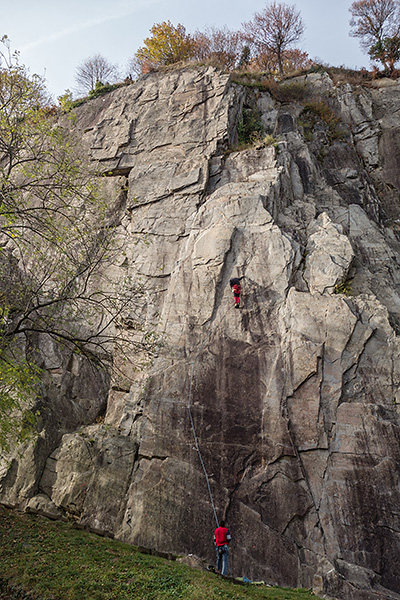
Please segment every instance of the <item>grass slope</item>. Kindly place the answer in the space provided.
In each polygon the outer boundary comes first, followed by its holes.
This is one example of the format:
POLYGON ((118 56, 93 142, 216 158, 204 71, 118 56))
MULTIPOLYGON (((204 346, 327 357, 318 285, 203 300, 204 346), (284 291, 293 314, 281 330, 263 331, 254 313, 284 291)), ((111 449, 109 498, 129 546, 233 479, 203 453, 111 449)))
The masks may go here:
POLYGON ((309 590, 295 590, 247 584, 239 585, 209 572, 195 570, 175 562, 138 552, 133 546, 97 536, 74 528, 66 523, 50 521, 35 515, 22 514, 0 507, 0 599, 24 600, 33 598, 43 600, 163 600, 174 599, 197 600, 259 600, 263 599, 284 600, 317 599, 309 590))

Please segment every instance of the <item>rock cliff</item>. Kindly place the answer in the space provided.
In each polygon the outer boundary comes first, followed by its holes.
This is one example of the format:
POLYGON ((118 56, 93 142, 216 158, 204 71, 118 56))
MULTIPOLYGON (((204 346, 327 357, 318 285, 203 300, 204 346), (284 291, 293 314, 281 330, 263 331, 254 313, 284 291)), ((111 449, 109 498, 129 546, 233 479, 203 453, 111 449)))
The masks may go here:
POLYGON ((400 531, 399 338, 400 316, 399 229, 400 207, 400 83, 386 82, 373 88, 334 83, 325 72, 293 79, 278 97, 262 87, 240 84, 210 67, 147 74, 134 84, 97 99, 78 109, 76 121, 93 159, 108 176, 106 190, 116 218, 116 235, 124 248, 111 273, 139 278, 146 284, 148 302, 141 309, 143 319, 162 336, 163 345, 155 359, 141 371, 115 357, 121 371, 110 384, 88 372, 76 357, 66 364, 48 342, 40 344, 49 379, 47 396, 43 400, 43 429, 35 447, 29 447, 2 471, 1 500, 6 504, 58 517, 69 516, 95 531, 111 533, 120 540, 175 553, 195 554, 212 562, 214 517, 205 471, 218 518, 227 520, 232 533, 230 564, 233 573, 289 586, 311 587, 329 597, 360 600, 400 597, 400 531), (237 125, 245 114, 257 115, 269 137, 237 151, 237 125), (229 279, 243 276, 241 308, 234 311, 229 279))

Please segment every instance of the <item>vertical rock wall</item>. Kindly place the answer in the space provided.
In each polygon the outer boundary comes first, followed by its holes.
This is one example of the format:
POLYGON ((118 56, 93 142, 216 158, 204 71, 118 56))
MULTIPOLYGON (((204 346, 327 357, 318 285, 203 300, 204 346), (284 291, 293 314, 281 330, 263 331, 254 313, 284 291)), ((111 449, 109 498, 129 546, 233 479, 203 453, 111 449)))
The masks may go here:
MULTIPOLYGON (((189 403, 218 518, 227 520, 232 531, 231 566, 233 574, 291 586, 310 586, 332 597, 362 599, 395 598, 400 589, 397 565, 400 553, 399 344, 397 334, 400 315, 398 219, 399 214, 398 147, 399 84, 377 90, 334 85, 326 74, 300 78, 294 83, 307 89, 308 103, 324 99, 340 119, 340 135, 333 136, 323 119, 305 123, 304 103, 280 103, 269 94, 232 83, 229 77, 207 67, 149 74, 134 84, 79 108, 77 123, 90 147, 91 156, 108 175, 109 203, 116 202, 117 234, 125 250, 114 266, 116 279, 122 274, 139 278, 148 286, 148 300, 142 314, 150 327, 154 322, 165 343, 151 365, 139 373, 129 363, 111 383, 104 422, 92 424, 67 433, 37 453, 41 458, 31 470, 16 461, 2 480, 2 501, 55 515, 68 515, 97 531, 106 531, 127 542, 179 553, 193 553, 213 562, 212 537, 214 518, 206 480, 196 448, 188 408, 189 403), (276 136, 276 144, 228 152, 236 143, 236 124, 243 108, 259 111, 266 133, 276 136), (229 278, 243 277, 241 310, 234 310, 229 278)), ((58 427, 50 420, 42 436, 46 441, 58 427)), ((92 415, 99 413, 99 401, 93 393, 92 415)))

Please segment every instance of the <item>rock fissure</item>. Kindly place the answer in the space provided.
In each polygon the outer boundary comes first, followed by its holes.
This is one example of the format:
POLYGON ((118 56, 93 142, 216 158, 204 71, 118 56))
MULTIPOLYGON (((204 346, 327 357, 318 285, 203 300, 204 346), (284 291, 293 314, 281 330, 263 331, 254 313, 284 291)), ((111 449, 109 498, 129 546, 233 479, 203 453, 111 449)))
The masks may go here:
POLYGON ((308 490, 314 508, 316 512, 317 518, 317 525, 320 530, 324 546, 326 543, 324 529, 320 517, 318 504, 315 499, 310 481, 301 454, 298 449, 295 440, 295 438, 292 431, 289 416, 286 419, 287 424, 287 428, 294 453, 298 462, 303 478, 308 490))
MULTIPOLYGON (((309 513, 315 508, 313 502, 307 507, 303 507, 305 512, 302 514, 294 514, 287 523, 282 531, 280 532, 282 536, 286 536, 286 532, 290 530, 292 525, 298 522, 303 522, 309 513)), ((294 542, 299 549, 305 547, 301 543, 294 538, 294 542)))

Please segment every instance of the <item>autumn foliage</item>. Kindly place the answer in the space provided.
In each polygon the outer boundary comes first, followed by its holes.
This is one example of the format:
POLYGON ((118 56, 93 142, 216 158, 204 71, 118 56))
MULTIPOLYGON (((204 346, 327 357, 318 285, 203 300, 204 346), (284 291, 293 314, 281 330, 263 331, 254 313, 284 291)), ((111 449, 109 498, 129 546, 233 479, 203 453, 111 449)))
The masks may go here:
POLYGON ((145 39, 143 47, 139 48, 135 56, 138 71, 144 73, 149 71, 156 67, 163 65, 168 65, 188 60, 194 57, 195 53, 195 43, 192 37, 186 33, 186 28, 180 23, 176 27, 169 21, 165 21, 154 25, 150 30, 151 36, 145 39))
MULTIPOLYGON (((314 62, 307 53, 295 48, 283 51, 281 60, 282 64, 283 74, 287 74, 306 69, 311 68, 314 62)), ((246 70, 252 71, 262 71, 270 73, 272 75, 279 75, 279 66, 276 54, 268 50, 259 53, 250 60, 246 70)))
MULTIPOLYGON (((143 44, 128 62, 128 82, 132 80, 132 74, 140 75, 162 67, 179 63, 198 62, 212 65, 226 71, 243 70, 254 72, 262 72, 269 77, 277 78, 310 68, 316 63, 297 45, 306 29, 300 13, 294 5, 290 5, 274 0, 270 0, 262 10, 253 14, 253 18, 242 24, 242 30, 231 30, 225 26, 220 27, 212 26, 189 34, 181 23, 175 25, 169 20, 154 24, 143 44)), ((400 0, 354 0, 349 9, 351 14, 350 27, 350 35, 359 38, 362 47, 369 55, 372 60, 381 62, 384 67, 384 73, 393 74, 396 62, 400 60, 400 0)), ((93 67, 93 57, 84 63, 84 76, 89 79, 89 83, 85 80, 81 84, 92 88, 99 81, 103 82, 105 76, 103 72, 99 76, 93 67)), ((106 67, 115 68, 107 63, 106 67)))
POLYGON ((359 38, 361 45, 364 49, 368 49, 373 44, 377 42, 382 42, 384 38, 395 36, 399 34, 400 26, 400 20, 399 5, 396 0, 355 0, 349 9, 352 16, 350 21, 351 29, 350 35, 359 38))
POLYGON ((238 64, 242 55, 245 44, 245 40, 240 32, 230 30, 226 27, 219 28, 215 27, 209 27, 204 32, 198 31, 194 34, 195 46, 195 53, 196 59, 200 60, 207 61, 223 69, 233 70, 238 64))
POLYGON ((143 45, 136 53, 130 64, 131 70, 139 74, 148 72, 161 66, 186 61, 198 61, 205 62, 226 70, 232 70, 240 68, 269 71, 273 74, 282 74, 311 66, 312 62, 306 53, 294 47, 294 43, 299 40, 304 30, 304 26, 299 12, 293 7, 273 1, 261 13, 255 13, 253 20, 243 24, 243 31, 233 31, 226 27, 209 27, 202 31, 197 30, 193 35, 188 34, 182 23, 175 26, 169 21, 156 24, 150 30, 151 35, 144 40, 143 45))

